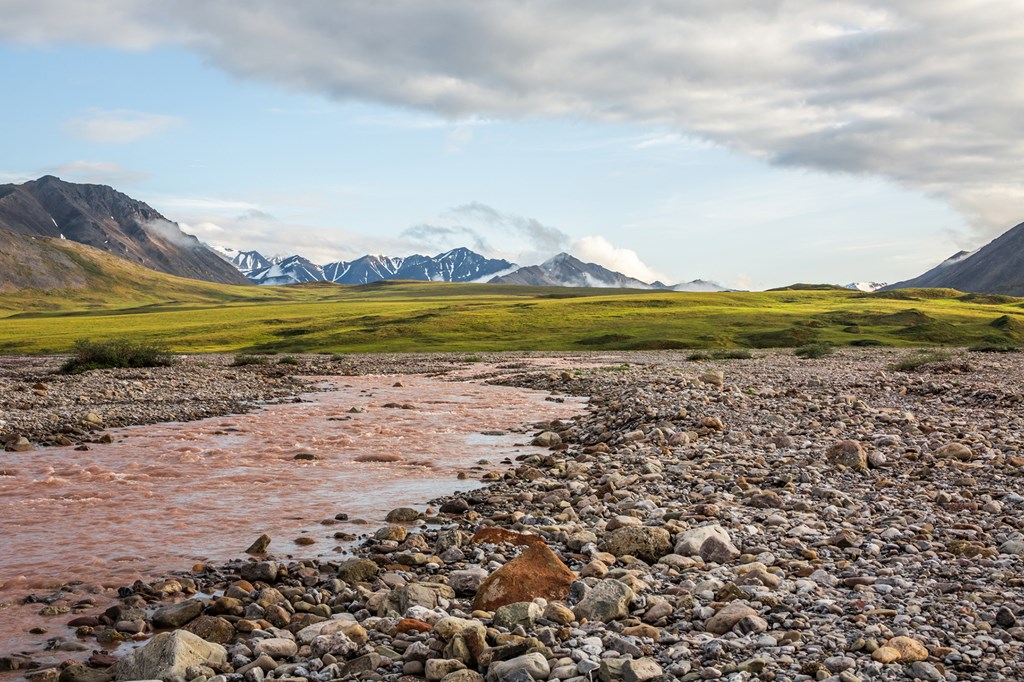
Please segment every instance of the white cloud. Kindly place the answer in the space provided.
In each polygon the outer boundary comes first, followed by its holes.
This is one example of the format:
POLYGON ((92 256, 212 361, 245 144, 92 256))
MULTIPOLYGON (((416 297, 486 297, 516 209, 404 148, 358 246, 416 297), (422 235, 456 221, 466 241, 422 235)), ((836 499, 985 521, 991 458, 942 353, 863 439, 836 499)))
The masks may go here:
MULTIPOLYGON (((1001 231, 1024 215, 1024 136, 1019 133, 1024 103, 1024 4, 1016 0, 903 0, 897 4, 867 0, 690 0, 636 0, 632 2, 560 0, 435 0, 430 3, 314 0, 291 4, 268 0, 233 2, 134 0, 5 0, 0 36, 19 43, 84 43, 138 49, 168 44, 184 46, 234 74, 340 99, 380 102, 449 118, 555 116, 645 123, 702 138, 774 164, 835 172, 878 175, 949 202, 986 235, 1001 231)), ((93 137, 125 137, 98 127, 93 137)))
POLYGON ((634 250, 616 247, 604 237, 598 235, 584 237, 574 241, 571 247, 571 253, 581 260, 594 263, 648 283, 659 281, 666 283, 668 278, 663 274, 654 270, 643 262, 634 250))
POLYGON ((282 219, 258 209, 251 209, 238 213, 183 211, 175 214, 183 231, 194 235, 207 244, 241 250, 256 250, 266 256, 298 254, 318 264, 349 260, 371 253, 383 253, 391 255, 409 254, 414 251, 412 242, 400 239, 359 235, 338 229, 324 229, 282 219))
POLYGON ((144 181, 149 177, 146 173, 127 169, 115 163, 105 162, 76 161, 49 168, 46 172, 60 177, 66 180, 95 184, 103 184, 117 186, 133 184, 144 181))
POLYGON ((96 109, 88 111, 87 115, 67 121, 64 128, 69 134, 87 141, 101 143, 127 143, 162 133, 182 125, 183 121, 180 117, 127 110, 103 110, 96 109))

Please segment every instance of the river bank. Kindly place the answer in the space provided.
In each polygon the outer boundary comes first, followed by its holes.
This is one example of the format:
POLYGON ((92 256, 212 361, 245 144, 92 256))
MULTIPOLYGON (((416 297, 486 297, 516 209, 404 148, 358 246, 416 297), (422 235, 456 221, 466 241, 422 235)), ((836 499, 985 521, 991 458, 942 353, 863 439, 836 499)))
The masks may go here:
MULTIPOLYGON (((777 680, 994 680, 1024 678, 1022 487, 1024 419, 1019 416, 1024 373, 1016 356, 980 355, 905 372, 891 369, 905 351, 847 351, 810 362, 777 352, 732 362, 687 362, 681 353, 626 354, 619 358, 561 358, 540 369, 532 358, 502 359, 503 367, 473 372, 510 385, 590 398, 586 415, 538 426, 533 436, 549 450, 521 456, 504 472, 486 472, 486 487, 438 499, 430 508, 398 509, 345 559, 289 559, 270 545, 271 554, 205 566, 158 581, 125 586, 121 605, 102 611, 64 597, 71 611, 56 619, 76 624, 57 640, 111 652, 118 640, 146 639, 140 653, 95 654, 91 666, 31 671, 33 678, 94 681, 148 674, 221 682, 274 679, 532 680, 772 679, 777 680), (194 654, 177 669, 159 668, 155 648, 169 642, 194 654)), ((414 359, 427 372, 432 361, 414 359)))

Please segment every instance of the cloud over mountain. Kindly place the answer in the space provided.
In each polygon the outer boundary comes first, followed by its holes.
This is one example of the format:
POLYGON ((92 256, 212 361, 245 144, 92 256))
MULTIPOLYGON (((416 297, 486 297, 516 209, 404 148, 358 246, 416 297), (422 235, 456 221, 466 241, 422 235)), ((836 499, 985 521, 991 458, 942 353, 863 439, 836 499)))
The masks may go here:
POLYGON ((1024 214, 1024 146, 1019 112, 1024 110, 1024 42, 1019 37, 1024 5, 1014 0, 910 0, 886 4, 862 0, 715 0, 618 2, 445 0, 427 3, 311 0, 295 5, 262 0, 228 3, 182 0, 173 4, 149 0, 7 0, 0 36, 22 43, 87 43, 136 50, 167 44, 185 46, 233 74, 344 100, 366 100, 422 109, 453 118, 563 116, 666 125, 771 163, 832 172, 878 175, 949 202, 985 235, 997 234, 1024 214))

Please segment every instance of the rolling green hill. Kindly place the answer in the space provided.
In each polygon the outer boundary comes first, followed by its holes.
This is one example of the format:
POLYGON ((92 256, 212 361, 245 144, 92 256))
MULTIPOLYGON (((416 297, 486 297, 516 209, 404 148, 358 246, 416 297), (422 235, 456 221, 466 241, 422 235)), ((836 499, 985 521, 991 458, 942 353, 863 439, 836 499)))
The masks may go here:
POLYGON ((122 261, 114 268, 90 272, 90 287, 75 290, 9 291, 0 299, 0 353, 55 353, 67 351, 76 339, 124 338, 164 343, 177 352, 275 352, 558 350, 649 349, 739 347, 791 347, 814 341, 829 341, 843 346, 886 345, 896 346, 961 345, 984 342, 1015 344, 1024 339, 1024 309, 1020 298, 979 299, 952 291, 908 291, 897 297, 842 290, 798 290, 752 293, 691 293, 522 287, 501 285, 391 282, 360 286, 304 285, 285 287, 233 287, 184 280, 148 271, 140 274, 122 261))
POLYGON ((123 338, 162 343, 179 352, 267 352, 595 350, 746 347, 751 348, 790 347, 823 340, 843 346, 965 345, 982 342, 1016 345, 1024 340, 1024 298, 965 294, 949 289, 912 289, 874 294, 809 285, 768 292, 702 293, 388 281, 355 287, 320 283, 285 287, 231 286, 169 276, 74 242, 0 233, 0 353, 58 353, 68 351, 75 340, 123 338))

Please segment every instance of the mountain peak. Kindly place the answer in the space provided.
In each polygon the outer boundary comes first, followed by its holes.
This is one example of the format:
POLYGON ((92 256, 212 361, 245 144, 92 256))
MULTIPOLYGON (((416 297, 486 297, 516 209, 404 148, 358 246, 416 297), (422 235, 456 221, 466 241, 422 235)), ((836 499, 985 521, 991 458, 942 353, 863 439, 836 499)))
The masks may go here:
POLYGON ((71 183, 52 175, 44 175, 38 179, 20 184, 0 185, 0 228, 25 235, 62 238, 84 244, 151 269, 178 276, 229 284, 247 284, 246 280, 216 254, 145 203, 134 199, 108 186, 71 183))
POLYGON ((1024 222, 1010 229, 980 249, 972 252, 960 251, 918 277, 888 286, 886 290, 923 287, 956 289, 964 292, 1002 294, 1018 296, 1024 295, 1024 222))

